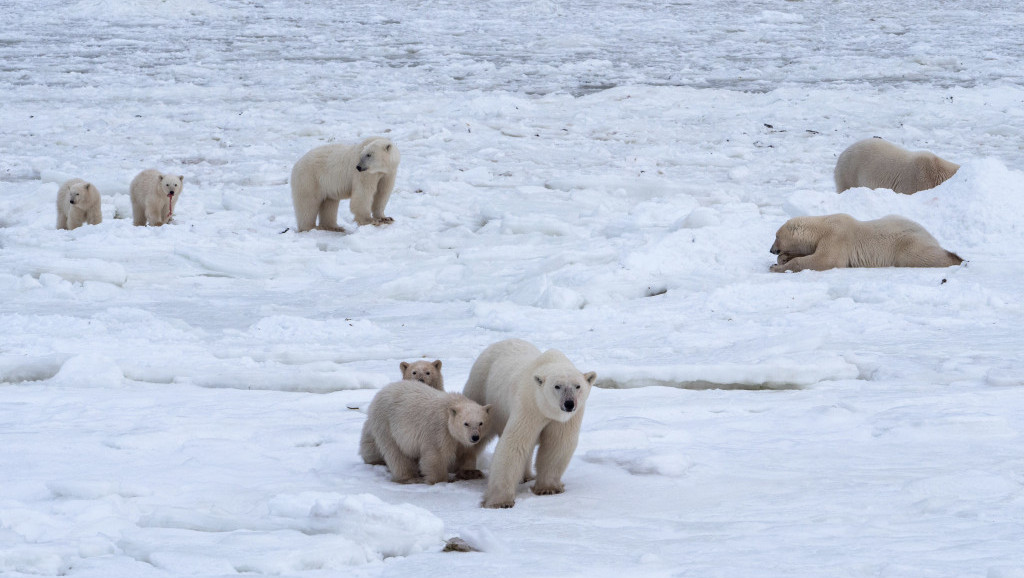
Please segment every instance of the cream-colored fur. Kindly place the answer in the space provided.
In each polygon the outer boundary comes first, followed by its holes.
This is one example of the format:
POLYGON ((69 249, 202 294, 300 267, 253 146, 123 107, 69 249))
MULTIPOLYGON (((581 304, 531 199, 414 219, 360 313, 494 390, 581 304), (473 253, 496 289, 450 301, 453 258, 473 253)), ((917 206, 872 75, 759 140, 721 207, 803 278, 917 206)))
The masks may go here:
POLYGON ((75 178, 67 181, 60 186, 57 199, 57 229, 73 230, 85 223, 92 225, 102 223, 101 204, 101 195, 95 186, 81 179, 75 178))
POLYGON ((403 380, 418 381, 440 391, 444 391, 443 377, 441 371, 442 363, 439 359, 432 362, 422 360, 418 360, 413 362, 401 362, 400 365, 403 380))
POLYGON ((367 420, 363 427, 360 446, 360 456, 369 464, 386 464, 395 482, 402 483, 424 482, 430 484, 449 481, 449 473, 455 473, 461 478, 480 477, 478 472, 459 472, 459 466, 469 448, 479 444, 487 434, 490 406, 482 406, 460 394, 446 393, 427 387, 418 381, 400 381, 388 385, 376 394, 369 407, 367 420))
POLYGON ((133 225, 138 226, 160 226, 171 221, 173 216, 173 212, 183 188, 183 176, 165 175, 154 169, 148 169, 139 173, 132 181, 130 185, 130 194, 133 217, 133 225))
MULTIPOLYGON (((564 489, 561 479, 576 448, 587 398, 597 375, 592 372, 583 374, 558 350, 549 350, 543 353, 530 343, 515 338, 493 344, 483 351, 474 364, 463 393, 474 401, 493 405, 489 437, 500 435, 490 468, 489 481, 482 505, 489 508, 509 508, 514 506, 517 483, 532 478, 530 463, 535 447, 537 476, 532 491, 539 495, 563 493, 564 489)), ((476 455, 485 444, 481 443, 475 453, 467 457, 463 468, 475 469, 476 455)))
POLYGON ((840 154, 834 172, 837 193, 854 187, 885 188, 904 194, 911 194, 936 187, 957 172, 959 165, 945 160, 928 151, 908 151, 894 144, 879 138, 870 138, 856 142, 840 154))
POLYGON ((294 166, 291 175, 291 186, 298 232, 315 228, 337 231, 345 231, 336 223, 340 199, 350 199, 349 207, 358 225, 372 224, 377 225, 394 222, 383 213, 393 188, 400 159, 399 152, 390 140, 380 137, 370 137, 355 145, 333 144, 314 148, 299 159, 294 166))
POLYGON ((789 220, 778 231, 770 252, 778 255, 777 264, 770 267, 772 272, 799 271, 806 269, 821 270, 850 267, 946 267, 961 264, 963 259, 943 248, 920 224, 905 218, 893 215, 870 221, 859 221, 846 214, 833 215, 796 217, 789 220))

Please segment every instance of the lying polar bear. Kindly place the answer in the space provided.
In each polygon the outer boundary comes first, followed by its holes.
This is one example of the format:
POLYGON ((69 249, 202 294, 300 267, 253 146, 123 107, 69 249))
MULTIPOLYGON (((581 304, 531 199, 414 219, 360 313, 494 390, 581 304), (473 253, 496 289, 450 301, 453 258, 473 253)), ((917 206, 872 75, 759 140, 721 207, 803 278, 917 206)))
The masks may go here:
POLYGON ((954 175, 961 166, 945 160, 927 151, 909 151, 878 137, 861 140, 853 144, 840 154, 834 172, 834 177, 837 193, 854 187, 885 188, 904 194, 911 194, 936 187, 954 175))
POLYGON ((893 215, 870 221, 858 221, 846 213, 822 216, 804 216, 790 219, 777 231, 776 240, 769 251, 778 256, 777 264, 770 267, 771 272, 800 271, 805 269, 818 270, 852 267, 946 267, 960 264, 963 260, 957 255, 942 248, 934 238, 920 224, 905 218, 893 215))

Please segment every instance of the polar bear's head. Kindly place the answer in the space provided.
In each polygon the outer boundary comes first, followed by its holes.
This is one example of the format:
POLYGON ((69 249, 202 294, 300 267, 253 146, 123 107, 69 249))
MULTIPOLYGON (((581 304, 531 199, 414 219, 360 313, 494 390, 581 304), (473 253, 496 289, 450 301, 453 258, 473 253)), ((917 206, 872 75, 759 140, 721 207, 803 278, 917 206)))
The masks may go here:
POLYGON ((100 196, 98 191, 95 186, 90 183, 84 182, 80 182, 70 187, 68 198, 69 203, 83 210, 88 210, 97 205, 100 201, 100 196))
POLYGON ((816 217, 793 217, 778 229, 775 240, 769 252, 780 257, 779 263, 781 264, 795 257, 814 254, 822 234, 816 217))
POLYGON ((418 381, 440 391, 444 391, 443 378, 441 372, 442 361, 438 360, 431 362, 422 360, 411 362, 401 362, 400 365, 403 380, 418 381))
POLYGON ((545 417, 561 422, 569 421, 577 412, 582 410, 591 388, 596 378, 596 373, 590 372, 583 374, 576 372, 565 372, 545 375, 541 374, 534 375, 536 403, 545 417))
POLYGON ((475 402, 461 396, 456 396, 448 407, 448 429, 453 438, 461 444, 467 446, 471 446, 481 441, 486 435, 489 422, 489 413, 492 405, 482 406, 475 402))
POLYGON ((389 139, 383 138, 376 138, 363 142, 356 168, 360 173, 384 173, 391 172, 397 163, 398 154, 397 150, 389 139))
POLYGON ((160 175, 159 180, 159 185, 161 192, 169 197, 173 197, 181 192, 183 185, 183 176, 164 175, 160 175))

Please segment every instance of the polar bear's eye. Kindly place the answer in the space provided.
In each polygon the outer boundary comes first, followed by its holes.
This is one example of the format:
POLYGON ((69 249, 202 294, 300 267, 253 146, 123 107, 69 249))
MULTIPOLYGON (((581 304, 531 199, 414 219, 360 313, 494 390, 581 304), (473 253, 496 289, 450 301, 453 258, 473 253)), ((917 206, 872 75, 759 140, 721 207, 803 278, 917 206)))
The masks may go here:
POLYGON ((465 422, 464 425, 465 427, 469 427, 469 426, 468 422, 465 422))
POLYGON ((576 385, 575 387, 577 390, 582 388, 581 387, 580 385, 576 385))
POLYGON ((560 390, 561 388, 561 386, 559 385, 555 385, 554 388, 556 390, 560 390))

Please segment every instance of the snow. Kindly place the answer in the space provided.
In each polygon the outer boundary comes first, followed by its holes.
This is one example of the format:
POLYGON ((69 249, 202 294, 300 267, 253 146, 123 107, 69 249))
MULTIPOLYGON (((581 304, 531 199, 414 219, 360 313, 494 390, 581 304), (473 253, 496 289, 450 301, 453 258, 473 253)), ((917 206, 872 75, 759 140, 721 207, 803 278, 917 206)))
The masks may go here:
POLYGON ((1021 56, 1024 9, 1013 3, 801 2, 408 1, 378 6, 278 0, 44 0, 5 5, 0 48, 0 572, 10 576, 435 576, 483 572, 501 576, 1024 576, 1024 456, 1021 452, 1024 248, 1024 80, 1021 56), (522 485, 512 510, 479 509, 485 480, 428 486, 392 484, 384 467, 365 466, 356 454, 363 412, 376 389, 399 377, 399 361, 443 359, 447 389, 458 392, 481 349, 509 336, 560 349, 598 380, 562 496, 534 496, 522 485), (836 212, 868 220, 895 213, 917 221, 967 262, 955 268, 768 273, 774 231, 790 216, 836 212), (313 146, 376 134, 391 137, 403 154, 388 227, 356 227, 344 204, 339 215, 350 233, 296 233, 287 179, 293 162, 313 146), (875 135, 961 163, 963 169, 940 187, 911 196, 860 188, 836 195, 831 176, 837 153, 856 140, 875 135), (150 166, 186 176, 174 223, 157 229, 131 226, 128 183, 150 166), (103 193, 103 224, 55 231, 56 188, 71 176, 89 179, 103 193), (460 537, 480 552, 443 553, 445 539, 460 537))

